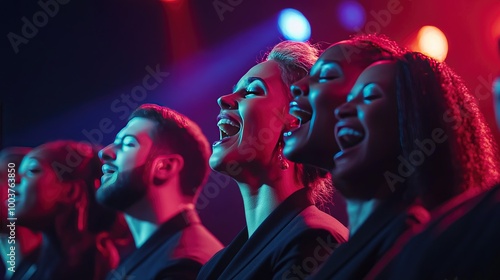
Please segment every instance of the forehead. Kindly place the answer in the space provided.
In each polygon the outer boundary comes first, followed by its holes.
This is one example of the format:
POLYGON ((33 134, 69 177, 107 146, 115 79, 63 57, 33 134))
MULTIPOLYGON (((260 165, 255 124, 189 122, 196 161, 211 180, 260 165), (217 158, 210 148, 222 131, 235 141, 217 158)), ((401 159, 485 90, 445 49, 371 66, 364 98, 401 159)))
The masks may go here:
POLYGON ((150 135, 153 131, 156 125, 156 122, 152 120, 146 118, 138 117, 133 117, 127 124, 117 135, 117 138, 121 138, 125 135, 129 135, 140 136, 145 134, 150 135))
POLYGON ((384 90, 388 92, 395 88, 396 82, 396 61, 391 61, 386 60, 373 63, 365 69, 363 71, 359 76, 352 90, 352 94, 355 95, 367 85, 372 83, 381 86, 384 90))
POLYGON ((373 63, 366 68, 361 74, 358 79, 358 81, 375 83, 384 84, 391 84, 395 83, 396 77, 396 61, 382 60, 384 61, 378 61, 373 63))
POLYGON ((281 73, 279 65, 276 61, 270 60, 268 61, 262 62, 254 66, 242 77, 238 83, 238 85, 247 81, 247 79, 253 77, 262 79, 266 81, 270 81, 278 78, 281 82, 281 73))

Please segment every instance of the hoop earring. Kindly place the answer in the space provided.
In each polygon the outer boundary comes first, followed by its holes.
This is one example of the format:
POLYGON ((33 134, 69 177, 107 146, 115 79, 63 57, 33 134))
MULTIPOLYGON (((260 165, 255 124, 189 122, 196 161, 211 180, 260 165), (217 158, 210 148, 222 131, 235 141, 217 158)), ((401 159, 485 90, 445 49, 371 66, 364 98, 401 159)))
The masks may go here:
POLYGON ((278 158, 280 162, 280 168, 283 170, 285 170, 289 168, 289 163, 284 159, 283 154, 283 150, 282 143, 283 142, 279 141, 278 156, 278 158))

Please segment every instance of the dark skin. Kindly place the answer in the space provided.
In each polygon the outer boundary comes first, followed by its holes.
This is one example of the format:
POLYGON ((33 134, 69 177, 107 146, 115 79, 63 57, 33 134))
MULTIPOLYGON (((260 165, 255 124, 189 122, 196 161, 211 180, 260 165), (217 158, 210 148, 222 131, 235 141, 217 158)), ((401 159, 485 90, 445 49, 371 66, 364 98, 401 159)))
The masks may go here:
POLYGON ((347 99, 347 102, 337 108, 335 112, 338 122, 335 126, 335 135, 341 151, 334 156, 335 167, 332 171, 332 175, 335 185, 346 198, 366 200, 371 199, 378 199, 383 200, 393 193, 387 185, 384 175, 385 171, 393 171, 397 163, 397 158, 400 154, 399 135, 397 116, 397 105, 395 76, 396 72, 395 62, 389 61, 379 61, 370 66, 360 75, 347 99))
POLYGON ((334 168, 333 156, 338 152, 339 148, 335 140, 334 127, 337 121, 334 112, 337 107, 344 103, 358 77, 365 68, 375 61, 372 56, 362 52, 349 41, 343 41, 333 45, 325 51, 311 69, 310 75, 292 85, 292 92, 294 99, 291 104, 290 113, 301 120, 301 126, 290 133, 285 133, 285 142, 284 153, 287 158, 296 162, 312 165, 330 171, 334 168), (295 101, 298 106, 293 106, 295 101))

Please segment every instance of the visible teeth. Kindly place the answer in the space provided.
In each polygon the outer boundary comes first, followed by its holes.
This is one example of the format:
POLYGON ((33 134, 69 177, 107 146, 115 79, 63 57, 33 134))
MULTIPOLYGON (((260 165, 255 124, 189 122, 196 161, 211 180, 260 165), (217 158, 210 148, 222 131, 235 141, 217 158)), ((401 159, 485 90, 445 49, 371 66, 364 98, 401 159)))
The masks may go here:
POLYGON ((351 128, 343 127, 343 129, 342 127, 338 133, 338 137, 341 137, 347 135, 351 135, 359 137, 361 137, 363 136, 362 133, 351 128))
POLYGON ((238 133, 240 129, 240 124, 227 118, 222 118, 218 121, 217 125, 219 128, 221 132, 221 139, 232 136, 238 133))
POLYGON ((220 119, 217 124, 219 127, 223 124, 227 124, 232 126, 240 128, 239 124, 229 119, 223 118, 224 119, 220 119))

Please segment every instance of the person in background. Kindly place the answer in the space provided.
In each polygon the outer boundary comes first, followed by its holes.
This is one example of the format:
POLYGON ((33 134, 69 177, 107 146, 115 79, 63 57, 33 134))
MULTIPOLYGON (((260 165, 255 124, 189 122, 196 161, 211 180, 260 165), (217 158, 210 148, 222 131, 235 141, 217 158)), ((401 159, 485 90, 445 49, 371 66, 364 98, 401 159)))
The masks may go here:
MULTIPOLYGON (((32 263, 38 254, 42 238, 40 233, 34 232, 27 228, 17 225, 11 229, 6 222, 5 226, 0 227, 0 242, 2 245, 0 248, 2 263, 2 267, 0 273, 5 279, 11 279, 15 271, 19 271, 25 268, 25 263, 32 263), (9 260, 12 253, 10 248, 15 245, 15 262, 15 266, 11 266, 9 260), (8 239, 12 231, 15 232, 15 238, 8 239)), ((20 178, 18 174, 20 164, 23 157, 32 149, 24 147, 9 147, 0 151, 0 217, 8 219, 9 202, 16 203, 16 198, 17 186, 19 183, 20 178)), ((15 207, 13 207, 14 212, 9 217, 16 218, 15 207)))
POLYGON ((24 157, 19 170, 20 182, 17 187, 16 200, 16 207, 17 223, 34 231, 41 232, 43 237, 40 249, 36 259, 26 265, 24 269, 16 272, 12 279, 86 279, 101 279, 118 263, 118 255, 107 231, 113 226, 116 216, 116 212, 103 208, 97 204, 95 198, 95 191, 99 185, 99 179, 102 174, 96 149, 88 144, 65 140, 61 140, 47 143, 35 148, 24 157))

